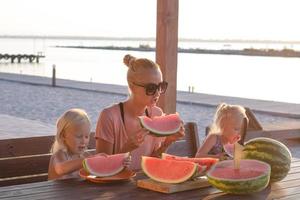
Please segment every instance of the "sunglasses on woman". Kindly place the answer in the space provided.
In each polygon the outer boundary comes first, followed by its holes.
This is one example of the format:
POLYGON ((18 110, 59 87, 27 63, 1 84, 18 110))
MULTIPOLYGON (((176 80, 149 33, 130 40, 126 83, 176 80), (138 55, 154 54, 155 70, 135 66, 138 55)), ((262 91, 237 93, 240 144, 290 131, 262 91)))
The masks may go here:
POLYGON ((133 82, 133 84, 137 86, 144 87, 146 92, 146 95, 151 96, 155 94, 157 90, 162 94, 164 94, 165 93, 168 86, 168 83, 164 81, 158 84, 150 83, 144 85, 133 82))

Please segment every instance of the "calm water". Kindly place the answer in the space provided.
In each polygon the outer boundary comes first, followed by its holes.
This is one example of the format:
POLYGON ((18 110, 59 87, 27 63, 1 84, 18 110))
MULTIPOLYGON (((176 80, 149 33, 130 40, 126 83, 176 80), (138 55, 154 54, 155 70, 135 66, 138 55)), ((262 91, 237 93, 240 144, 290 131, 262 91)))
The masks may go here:
MULTIPOLYGON (((241 97, 270 100, 296 103, 300 103, 300 93, 298 87, 300 84, 299 72, 300 66, 300 58, 259 57, 247 56, 193 54, 179 53, 178 58, 178 90, 188 91, 189 86, 193 86, 195 92, 241 97)), ((138 41, 87 41, 63 40, 21 39, 0 39, 0 53, 36 53, 41 50, 47 57, 42 59, 40 64, 20 63, 22 64, 11 64, 7 61, 1 61, 0 66, 0 72, 5 72, 27 74, 50 77, 52 72, 52 65, 55 64, 57 71, 57 77, 60 78, 92 82, 109 83, 122 85, 126 85, 126 68, 122 63, 123 56, 128 53, 138 57, 145 57, 155 60, 155 52, 138 52, 107 50, 94 50, 62 48, 54 48, 55 45, 75 45, 98 46, 114 45, 117 46, 137 46, 140 44, 148 44, 154 47, 154 42, 138 41)), ((267 48, 265 47, 283 49, 284 45, 244 44, 234 44, 228 45, 213 43, 189 43, 179 43, 179 46, 186 48, 196 48, 219 49, 223 48, 238 49, 248 47, 267 48)), ((293 48, 300 49, 300 47, 294 45, 293 48)))

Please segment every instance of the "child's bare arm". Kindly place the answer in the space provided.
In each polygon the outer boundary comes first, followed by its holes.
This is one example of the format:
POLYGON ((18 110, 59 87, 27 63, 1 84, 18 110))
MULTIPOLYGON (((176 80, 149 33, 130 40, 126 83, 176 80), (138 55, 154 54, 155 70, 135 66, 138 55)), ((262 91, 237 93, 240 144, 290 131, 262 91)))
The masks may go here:
POLYGON ((55 156, 53 160, 53 162, 54 168, 57 174, 61 176, 64 175, 68 174, 80 169, 82 166, 82 162, 84 158, 78 158, 71 160, 67 160, 66 154, 65 156, 63 152, 58 152, 55 156))
POLYGON ((209 134, 211 135, 208 135, 201 147, 199 148, 197 152, 195 157, 214 157, 218 158, 221 156, 219 155, 212 155, 207 153, 212 149, 215 144, 217 140, 217 136, 213 134, 209 134))

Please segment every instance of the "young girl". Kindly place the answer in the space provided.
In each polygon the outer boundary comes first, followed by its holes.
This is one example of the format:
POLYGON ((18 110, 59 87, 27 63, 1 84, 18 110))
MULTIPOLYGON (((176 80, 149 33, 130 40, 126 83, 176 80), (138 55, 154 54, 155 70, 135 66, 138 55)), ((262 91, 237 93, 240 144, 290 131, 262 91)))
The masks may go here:
POLYGON ((223 103, 218 106, 215 114, 213 123, 210 131, 207 137, 202 145, 198 150, 196 157, 210 157, 223 158, 225 155, 224 151, 223 146, 229 144, 233 144, 241 139, 241 132, 242 124, 245 117, 248 124, 248 118, 245 110, 242 106, 236 105, 231 105, 223 103))
POLYGON ((158 64, 146 58, 136 58, 130 55, 126 55, 123 60, 125 65, 128 67, 127 76, 128 87, 130 92, 128 99, 124 101, 106 108, 101 113, 97 125, 95 139, 96 137, 97 152, 103 152, 107 154, 114 154, 127 152, 131 152, 132 162, 129 169, 138 170, 141 168, 141 156, 159 156, 163 152, 175 141, 184 135, 184 130, 183 125, 177 134, 163 138, 156 137, 152 135, 147 131, 141 128, 138 117, 144 115, 151 117, 164 115, 162 111, 156 104, 158 102, 160 95, 166 91, 168 84, 163 79, 162 73, 158 64))
MULTIPOLYGON (((54 144, 53 145, 51 151, 53 154, 50 159, 49 167, 48 172, 48 180, 57 179, 61 179, 75 177, 79 177, 79 171, 82 167, 82 163, 83 159, 90 155, 86 150, 88 146, 89 142, 89 137, 91 126, 89 118, 87 114, 84 110, 78 109, 70 109, 63 114, 57 121, 57 132, 54 144)), ((130 160, 126 160, 125 165, 129 165, 130 160)))

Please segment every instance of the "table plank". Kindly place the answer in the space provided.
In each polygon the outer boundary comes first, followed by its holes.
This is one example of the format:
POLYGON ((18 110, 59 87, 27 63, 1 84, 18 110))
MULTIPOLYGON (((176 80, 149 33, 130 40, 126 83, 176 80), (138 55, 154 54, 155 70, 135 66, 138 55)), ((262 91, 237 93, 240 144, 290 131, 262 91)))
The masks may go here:
POLYGON ((300 166, 300 162, 298 161, 294 162, 291 163, 291 168, 295 167, 299 167, 300 166))
POLYGON ((282 200, 296 200, 300 199, 300 194, 296 194, 294 195, 290 195, 280 198, 282 200))
POLYGON ((300 171, 300 166, 298 167, 294 167, 290 169, 289 174, 299 173, 300 171))
POLYGON ((279 190, 291 187, 295 187, 300 186, 300 180, 298 179, 294 180, 284 181, 276 182, 271 184, 271 189, 272 191, 279 190))
MULTIPOLYGON (((69 179, 70 180, 60 181, 46 182, 50 184, 48 185, 44 183, 39 188, 37 183, 34 188, 30 188, 28 183, 23 190, 19 185, 19 189, 15 191, 11 190, 7 192, 2 190, 4 188, 0 188, 0 198, 3 199, 10 197, 14 199, 41 199, 39 198, 48 199, 64 199, 85 198, 89 199, 93 198, 110 199, 117 199, 121 197, 124 199, 145 199, 160 198, 162 197, 160 193, 138 189, 135 184, 135 181, 126 182, 122 183, 108 184, 95 184, 84 181, 69 179)), ((168 195, 163 197, 168 199, 174 199, 176 195, 168 195)), ((186 199, 186 194, 181 194, 179 199, 186 199)))
POLYGON ((300 186, 295 187, 287 188, 280 190, 276 190, 276 191, 271 193, 268 197, 268 199, 282 198, 282 197, 294 195, 299 195, 300 193, 300 186))

